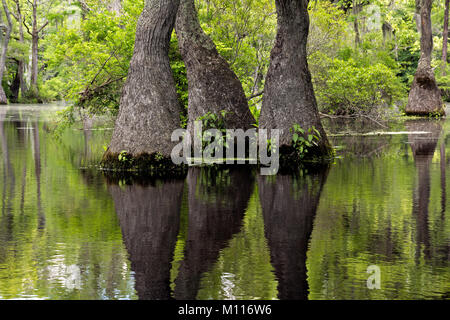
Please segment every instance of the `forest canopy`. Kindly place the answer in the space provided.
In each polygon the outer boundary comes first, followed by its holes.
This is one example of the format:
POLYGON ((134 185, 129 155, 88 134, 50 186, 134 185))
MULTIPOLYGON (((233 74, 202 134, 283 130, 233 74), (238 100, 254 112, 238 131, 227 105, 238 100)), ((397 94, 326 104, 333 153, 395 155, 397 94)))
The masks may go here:
MULTIPOLYGON (((4 39, 8 28, 7 20, 11 19, 11 34, 6 55, 6 66, 2 83, 7 99, 11 102, 36 102, 60 100, 69 101, 92 114, 117 114, 122 90, 133 53, 137 21, 144 5, 144 0, 85 0, 81 1, 41 0, 4 0, 1 23, 4 39)), ((331 1, 317 0, 309 2, 310 28, 307 51, 309 67, 320 112, 331 115, 369 115, 378 118, 394 112, 403 112, 406 105, 408 93, 411 86, 420 56, 420 34, 416 0, 359 0, 331 1)), ((220 55, 225 58, 241 82, 253 115, 258 121, 264 86, 276 33, 277 21, 274 0, 195 0, 201 26, 214 42, 220 55)), ((450 100, 450 79, 447 75, 448 63, 442 63, 445 1, 434 1, 431 13, 433 41, 432 64, 438 85, 446 99, 450 100)), ((186 69, 178 48, 177 37, 173 31, 170 49, 170 59, 180 102, 186 110, 188 97, 186 69)), ((182 126, 186 123, 186 114, 181 114, 182 126)))

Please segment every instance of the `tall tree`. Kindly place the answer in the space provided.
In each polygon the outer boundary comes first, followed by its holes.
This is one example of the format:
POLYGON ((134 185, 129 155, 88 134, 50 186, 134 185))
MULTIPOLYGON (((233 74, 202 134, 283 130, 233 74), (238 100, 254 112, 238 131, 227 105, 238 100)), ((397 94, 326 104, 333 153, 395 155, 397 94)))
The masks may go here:
POLYGON ((449 29, 448 31, 449 23, 449 4, 450 0, 445 0, 444 18, 443 37, 443 42, 442 63, 442 73, 444 77, 446 74, 447 59, 448 53, 448 43, 449 29))
POLYGON ((119 113, 110 145, 105 155, 104 160, 116 158, 116 154, 126 151, 133 156, 159 153, 166 157, 170 156, 173 144, 171 140, 171 133, 180 126, 180 107, 168 55, 170 38, 172 33, 179 4, 179 0, 146 0, 144 8, 137 25, 134 53, 131 62, 127 80, 123 90, 119 113))
POLYGON ((280 146, 292 146, 292 135, 290 131, 294 124, 300 125, 304 130, 313 126, 320 132, 321 136, 318 146, 308 154, 321 155, 330 154, 330 145, 321 123, 307 61, 307 53, 306 48, 309 29, 308 0, 275 0, 278 19, 278 28, 275 45, 271 53, 271 61, 266 81, 260 120, 260 128, 281 129, 280 146))
POLYGON ((1 50, 0 57, 0 104, 7 104, 7 98, 5 92, 1 83, 2 82, 5 69, 6 66, 7 52, 12 30, 12 25, 11 16, 6 0, 2 0, 2 3, 5 14, 7 20, 7 24, 3 24, 0 19, 0 27, 4 33, 1 50))
POLYGON ((194 0, 181 0, 175 27, 179 43, 180 51, 186 66, 189 90, 188 123, 188 130, 192 131, 194 121, 209 112, 219 115, 221 111, 228 111, 225 119, 226 127, 230 129, 237 128, 248 129, 255 121, 249 110, 248 103, 241 83, 224 58, 219 54, 213 41, 205 33, 200 26, 194 0))
MULTIPOLYGON (((25 77, 26 64, 25 59, 21 58, 19 58, 17 75, 19 79, 19 84, 21 95, 22 97, 26 95, 28 88, 27 90, 27 85, 25 77)), ((23 45, 25 41, 23 25, 23 18, 21 5, 19 0, 14 0, 15 6, 15 13, 13 13, 14 18, 15 18, 18 23, 19 35, 19 42, 23 45)))
MULTIPOLYGON (((36 98, 38 95, 38 56, 39 44, 40 36, 43 30, 48 26, 49 22, 50 21, 46 20, 39 26, 39 21, 38 8, 42 1, 36 0, 27 0, 27 1, 31 8, 31 30, 24 18, 23 22, 24 26, 31 37, 32 46, 31 55, 31 92, 36 98)), ((51 7, 54 1, 49 1, 51 2, 47 4, 49 9, 51 7)))
POLYGON ((441 93, 436 82, 434 73, 431 67, 431 57, 433 45, 431 18, 431 14, 432 0, 421 0, 420 7, 421 55, 416 73, 412 84, 407 107, 406 108, 406 113, 410 115, 428 115, 432 113, 445 114, 441 93))

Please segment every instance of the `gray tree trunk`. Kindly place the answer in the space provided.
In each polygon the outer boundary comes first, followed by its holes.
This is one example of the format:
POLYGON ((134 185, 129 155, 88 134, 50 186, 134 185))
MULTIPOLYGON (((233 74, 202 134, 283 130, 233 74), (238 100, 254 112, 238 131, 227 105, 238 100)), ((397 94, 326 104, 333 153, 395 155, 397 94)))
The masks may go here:
POLYGON ((3 38, 1 51, 0 58, 0 104, 6 104, 8 103, 6 95, 4 90, 2 84, 3 77, 6 65, 7 53, 10 37, 11 37, 12 25, 11 17, 9 9, 5 0, 2 0, 3 7, 7 21, 7 25, 4 25, 5 34, 3 38))
POLYGON ((213 41, 204 32, 199 23, 194 0, 181 0, 175 27, 179 43, 180 51, 186 66, 189 90, 188 123, 188 129, 192 134, 194 121, 209 112, 219 115, 222 110, 228 111, 225 121, 227 129, 249 129, 255 121, 249 109, 247 100, 241 83, 224 58, 220 56, 213 41))
POLYGON ((175 144, 171 142, 171 135, 173 131, 180 127, 180 107, 168 55, 170 38, 172 33, 179 4, 179 0, 147 0, 143 11, 138 22, 134 52, 131 62, 128 77, 123 90, 119 113, 110 146, 104 157, 114 156, 123 151, 135 157, 141 155, 159 153, 166 157, 170 157, 171 151, 175 144))
POLYGON ((447 59, 448 53, 448 45, 449 29, 448 31, 449 23, 449 4, 450 0, 445 0, 444 18, 443 35, 443 42, 442 63, 442 75, 445 76, 446 74, 447 59))
POLYGON ((307 61, 306 47, 309 29, 309 17, 307 9, 308 0, 275 0, 278 18, 278 30, 276 38, 276 42, 271 54, 271 63, 267 74, 260 120, 260 128, 275 129, 281 129, 280 146, 292 146, 292 135, 290 131, 294 124, 298 124, 305 130, 313 126, 320 132, 321 136, 318 148, 312 152, 318 155, 330 154, 330 145, 321 123, 307 61))
POLYGON ((445 112, 440 90, 439 89, 436 82, 434 72, 431 67, 431 57, 433 45, 431 19, 431 14, 432 0, 422 0, 420 8, 421 18, 421 55, 416 73, 412 84, 407 107, 405 111, 409 115, 428 115, 434 113, 444 115, 445 112))
MULTIPOLYGON (((25 63, 24 59, 20 59, 18 65, 18 74, 20 85, 20 90, 22 99, 27 93, 28 87, 27 89, 27 84, 25 78, 26 63, 25 63)), ((23 18, 22 13, 19 1, 15 0, 16 6, 16 13, 15 18, 17 19, 19 31, 19 39, 20 43, 24 43, 25 40, 24 37, 23 22, 22 24, 23 18)))

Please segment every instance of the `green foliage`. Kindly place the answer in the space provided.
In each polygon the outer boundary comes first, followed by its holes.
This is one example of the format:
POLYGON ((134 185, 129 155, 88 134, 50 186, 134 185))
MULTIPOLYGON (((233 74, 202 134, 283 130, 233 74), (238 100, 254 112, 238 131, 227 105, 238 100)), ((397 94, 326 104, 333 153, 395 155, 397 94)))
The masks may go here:
POLYGON ((305 130, 298 124, 294 124, 290 131, 292 134, 292 145, 297 155, 300 160, 304 158, 312 147, 317 147, 320 140, 321 135, 319 131, 313 126, 307 130, 305 130))
POLYGON ((325 66, 320 74, 316 74, 314 80, 316 95, 320 109, 324 112, 341 115, 344 114, 350 114, 382 112, 395 104, 405 97, 406 90, 404 85, 399 78, 395 77, 395 71, 384 64, 380 63, 376 63, 368 65, 364 61, 355 61, 352 57, 345 61, 340 59, 333 59, 318 53, 314 58, 325 66))

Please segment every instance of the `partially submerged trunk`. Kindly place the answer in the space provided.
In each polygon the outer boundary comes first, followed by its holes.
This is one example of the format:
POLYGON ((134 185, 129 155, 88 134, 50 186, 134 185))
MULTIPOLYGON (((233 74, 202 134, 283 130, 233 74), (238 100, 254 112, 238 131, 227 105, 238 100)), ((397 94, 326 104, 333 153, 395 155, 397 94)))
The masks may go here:
POLYGON ((7 104, 8 102, 5 92, 2 85, 2 82, 6 65, 7 53, 9 42, 11 35, 12 28, 12 24, 10 12, 5 0, 2 0, 2 3, 5 14, 7 20, 7 24, 2 26, 4 30, 5 34, 3 38, 1 51, 0 56, 0 104, 7 104))
POLYGON ((147 0, 143 11, 138 22, 134 52, 131 62, 128 77, 123 90, 119 113, 110 145, 103 161, 115 159, 123 151, 134 157, 145 155, 160 154, 165 157, 170 157, 171 151, 175 144, 171 142, 171 135, 173 131, 180 127, 180 107, 168 55, 170 38, 172 33, 179 4, 179 0, 164 1, 160 0, 147 0))
POLYGON ((180 51, 186 66, 189 90, 188 129, 192 134, 194 121, 210 112, 219 116, 222 111, 226 111, 225 123, 227 129, 249 129, 255 121, 249 109, 247 100, 241 83, 224 58, 220 56, 213 41, 204 32, 199 23, 194 0, 181 0, 175 25, 180 51))
POLYGON ((271 54, 271 61, 265 85, 263 102, 260 119, 260 128, 267 129, 281 129, 280 146, 292 146, 293 142, 290 130, 296 123, 306 130, 314 126, 321 134, 319 145, 311 154, 322 156, 329 154, 331 148, 321 123, 307 61, 306 47, 309 29, 309 17, 307 9, 308 0, 276 0, 276 5, 278 17, 278 31, 275 45, 271 54))
POLYGON ((422 115, 427 116, 431 114, 445 115, 445 112, 440 90, 437 85, 433 69, 431 67, 431 57, 433 45, 431 19, 431 14, 432 0, 422 0, 420 8, 421 17, 421 21, 420 25, 421 29, 421 55, 416 73, 412 84, 407 107, 406 108, 406 114, 411 115, 422 115))

